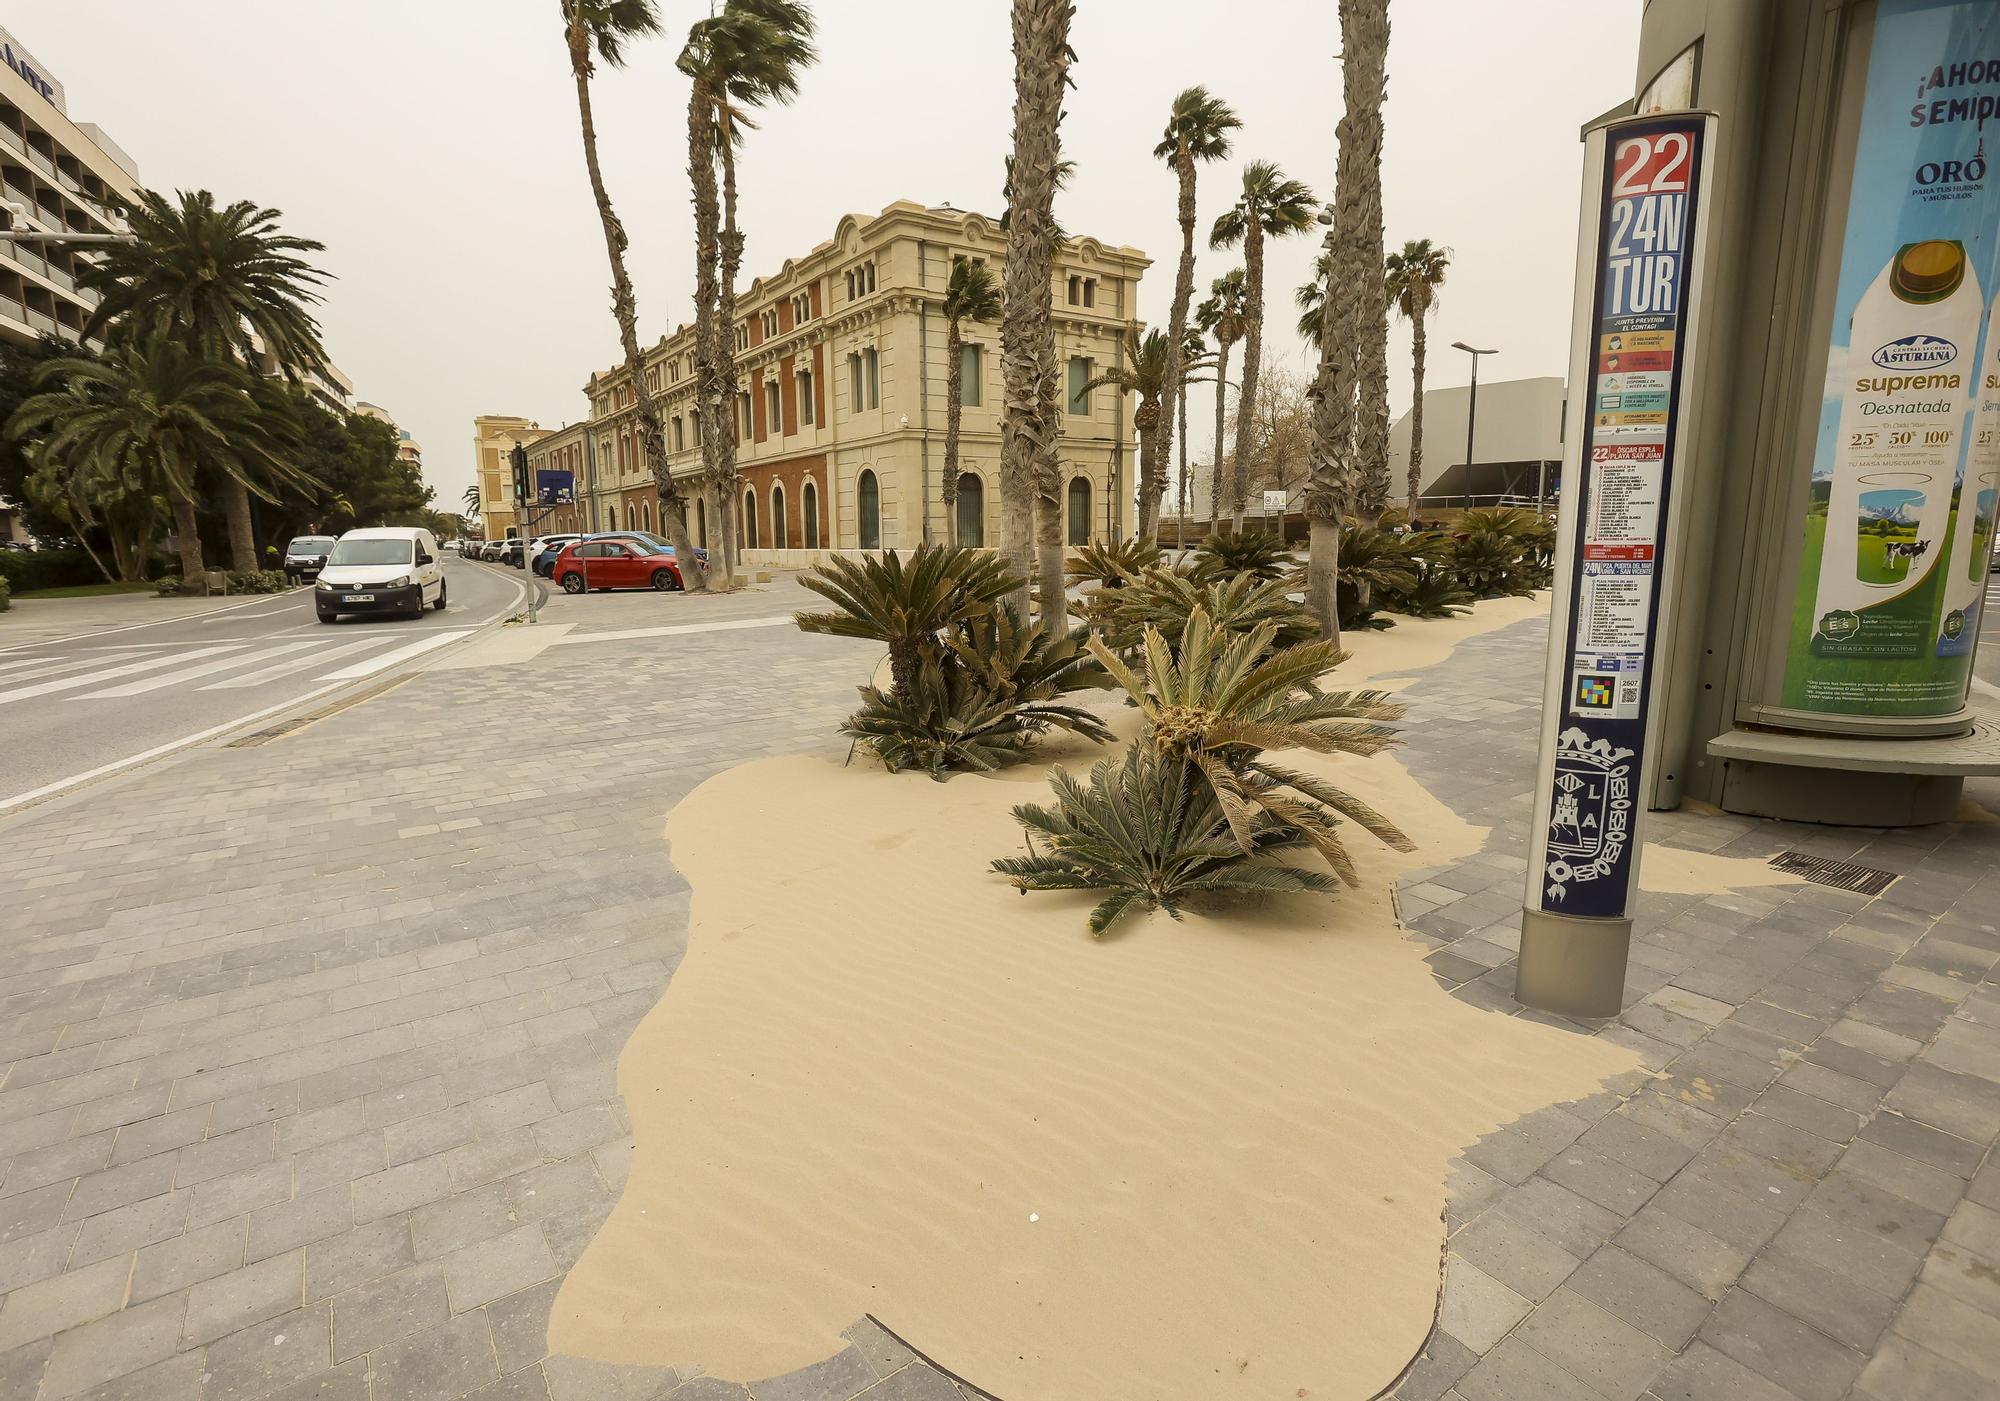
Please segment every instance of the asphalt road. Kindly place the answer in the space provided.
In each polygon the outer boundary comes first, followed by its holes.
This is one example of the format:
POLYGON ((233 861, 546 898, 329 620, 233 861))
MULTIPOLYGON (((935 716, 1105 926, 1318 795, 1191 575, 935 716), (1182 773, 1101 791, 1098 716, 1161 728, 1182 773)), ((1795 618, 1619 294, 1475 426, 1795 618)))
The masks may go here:
POLYGON ((426 609, 422 618, 350 617, 328 626, 317 619, 310 589, 218 613, 36 643, 0 651, 0 812, 324 695, 328 697, 444 653, 484 624, 515 612, 525 596, 524 573, 447 558, 447 609, 426 609))

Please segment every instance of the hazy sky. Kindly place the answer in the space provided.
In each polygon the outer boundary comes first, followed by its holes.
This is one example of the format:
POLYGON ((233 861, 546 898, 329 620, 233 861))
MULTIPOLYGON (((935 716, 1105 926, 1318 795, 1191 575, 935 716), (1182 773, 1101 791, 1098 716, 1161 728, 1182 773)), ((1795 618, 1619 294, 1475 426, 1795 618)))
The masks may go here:
MULTIPOLYGON (((382 405, 422 441, 428 477, 449 506, 472 479, 471 420, 476 413, 523 413, 551 427, 582 417, 584 378, 618 358, 604 251, 581 160, 574 95, 553 0, 11 0, 3 22, 65 84, 72 119, 97 122, 134 157, 152 188, 201 187, 281 208, 287 230, 323 240, 333 283, 323 315, 327 348, 364 398, 382 405)), ((1640 4, 1630 0, 1393 0, 1384 171, 1388 246, 1427 236, 1456 255, 1431 331, 1431 386, 1464 383, 1467 357, 1446 347, 1458 339, 1499 347, 1486 378, 1563 374, 1578 201, 1579 125, 1632 93, 1640 4)), ((1080 168, 1058 211, 1070 230, 1142 248, 1156 261, 1140 288, 1143 317, 1165 323, 1178 244, 1172 175, 1149 155, 1175 91, 1202 82, 1244 117, 1235 160, 1202 172, 1200 290, 1236 256, 1205 251, 1206 225, 1228 205, 1242 159, 1265 158, 1330 196, 1340 100, 1334 0, 1079 0, 1065 151, 1080 168)), ((829 238, 839 217, 904 198, 996 212, 1010 127, 1011 61, 1005 0, 818 0, 822 55, 793 108, 769 114, 741 162, 747 279, 829 238)), ((691 318, 691 219, 685 170, 685 84, 673 67, 677 37, 645 42, 596 84, 596 112, 609 187, 631 234, 643 340, 691 318)), ((1310 235, 1271 249, 1269 360, 1303 367, 1290 299, 1318 247, 1310 235)), ((1409 401, 1407 327, 1392 336, 1392 401, 1399 414, 1409 401)), ((660 0, 670 34, 707 12, 706 0, 660 0)), ((1195 459, 1205 459, 1211 433, 1195 429, 1195 459)), ((1191 401, 1195 425, 1209 421, 1205 396, 1191 401)))

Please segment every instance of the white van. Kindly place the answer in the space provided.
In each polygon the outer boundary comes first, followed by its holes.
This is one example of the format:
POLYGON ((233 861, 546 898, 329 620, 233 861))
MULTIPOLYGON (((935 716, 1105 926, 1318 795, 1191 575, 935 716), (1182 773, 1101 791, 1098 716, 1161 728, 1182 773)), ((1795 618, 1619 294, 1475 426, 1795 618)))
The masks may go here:
POLYGON ((426 603, 441 611, 446 607, 446 587, 438 544, 431 532, 424 529, 387 527, 347 531, 334 545, 320 573, 314 596, 319 621, 330 624, 341 614, 391 612, 420 618, 426 603))

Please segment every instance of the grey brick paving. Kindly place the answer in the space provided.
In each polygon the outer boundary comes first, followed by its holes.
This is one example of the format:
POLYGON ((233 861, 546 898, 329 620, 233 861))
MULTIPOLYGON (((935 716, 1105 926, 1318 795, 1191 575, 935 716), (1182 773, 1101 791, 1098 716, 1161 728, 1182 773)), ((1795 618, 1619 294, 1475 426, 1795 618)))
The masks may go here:
MULTIPOLYGON (((446 668, 260 747, 211 748, 0 822, 0 887, 14 892, 0 965, 0 1396, 42 1398, 574 1401, 950 1401, 971 1395, 864 1319, 842 1352, 800 1373, 753 1383, 544 1355, 554 1291, 607 1214, 631 1161, 630 1125, 616 1094, 615 1057, 680 960, 689 895, 661 843, 667 810, 711 773, 767 752, 845 753, 832 728, 875 656, 868 646, 759 628, 555 647, 522 668, 446 668)), ((1602 1025, 1543 1019, 1631 1046, 1654 1072, 1589 1100, 1542 1111, 1468 1148, 1452 1176, 1441 1324, 1395 1394, 1405 1397, 1794 1401, 2000 1395, 2000 1167, 1991 1150, 2000 1125, 2000 828, 1842 831, 1670 813, 1652 831, 1687 848, 1760 857, 1787 847, 1890 867, 1905 877, 1878 901, 1817 889, 1645 897, 1624 1014, 1602 1025)), ((1410 686, 1410 764, 1461 815, 1494 828, 1485 852, 1403 881, 1398 897, 1443 986, 1498 1015, 1527 1015, 1510 998, 1530 780, 1542 628, 1531 622, 1477 639, 1410 686)), ((550 617, 595 629, 767 617, 806 601, 787 581, 729 599, 556 599, 550 617)))
MULTIPOLYGON (((1451 1184, 1445 1284, 1437 1332, 1393 1395, 1413 1401, 1515 1397, 1643 1398, 1647 1401, 1877 1401, 2000 1396, 2000 1220, 1990 1199, 2000 1193, 2000 986, 2000 828, 1978 822, 1915 830, 1836 829, 1679 813, 1651 815, 1653 840, 1755 859, 1789 848, 1885 867, 1902 878, 1879 900, 1816 888, 1642 897, 1623 1014, 1600 1024, 1542 1018, 1634 1048, 1654 1077, 1608 1096, 1542 1111, 1468 1148, 1451 1184)), ((1509 996, 1519 921, 1492 914, 1519 905, 1536 732, 1522 717, 1500 720, 1500 699, 1537 690, 1544 626, 1529 622, 1474 640, 1409 687, 1412 771, 1465 818, 1494 828, 1485 852, 1445 869, 1412 873, 1397 892, 1441 985, 1496 1014, 1527 1015, 1509 996)), ((1987 808, 2000 807, 2000 784, 1972 788, 1987 808)))

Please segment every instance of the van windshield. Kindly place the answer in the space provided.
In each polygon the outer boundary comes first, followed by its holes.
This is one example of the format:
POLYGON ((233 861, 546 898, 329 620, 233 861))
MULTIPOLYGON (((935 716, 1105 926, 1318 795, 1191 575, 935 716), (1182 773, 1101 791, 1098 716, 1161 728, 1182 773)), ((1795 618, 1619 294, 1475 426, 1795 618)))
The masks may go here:
POLYGON ((328 561, 329 565, 390 565, 411 563, 414 557, 413 542, 406 538, 344 538, 334 545, 328 561))
POLYGON ((298 555, 309 555, 325 553, 335 542, 333 537, 307 536, 294 538, 287 547, 287 553, 298 555))

